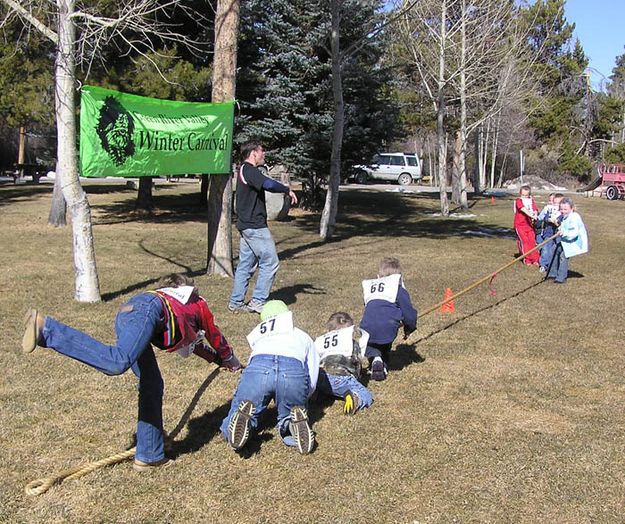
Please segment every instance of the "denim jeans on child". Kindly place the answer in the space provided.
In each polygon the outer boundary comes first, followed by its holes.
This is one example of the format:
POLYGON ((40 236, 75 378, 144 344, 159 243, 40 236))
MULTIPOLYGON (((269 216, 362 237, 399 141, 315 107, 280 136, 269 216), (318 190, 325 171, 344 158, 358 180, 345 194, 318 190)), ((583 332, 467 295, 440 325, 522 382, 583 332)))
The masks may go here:
POLYGON ((371 406, 373 399, 371 392, 352 375, 336 375, 327 373, 321 368, 319 375, 317 389, 327 395, 339 398, 344 398, 349 391, 356 394, 360 401, 359 409, 371 406))
POLYGON ((230 305, 243 305, 250 280, 258 265, 258 276, 252 296, 253 301, 262 304, 267 300, 277 271, 279 267, 279 261, 273 238, 268 228, 248 229, 240 231, 240 239, 239 262, 236 269, 232 293, 230 299, 230 305))
POLYGON ((558 242, 556 246, 552 261, 549 270, 548 277, 554 278, 556 282, 562 283, 566 282, 568 274, 568 260, 565 255, 561 242, 558 242))
POLYGON ((255 407, 254 415, 250 420, 251 429, 257 429, 259 416, 265 409, 273 398, 277 409, 277 427, 282 438, 288 435, 288 424, 290 420, 290 411, 293 406, 307 406, 309 383, 309 376, 302 363, 295 358, 273 355, 264 355, 260 354, 253 357, 243 372, 232 401, 229 413, 223 421, 220 428, 223 435, 227 440, 228 425, 232 416, 238 408, 240 403, 245 400, 251 401, 255 407))
MULTIPOLYGON (((544 268, 548 268, 553 258, 556 246, 556 242, 555 239, 545 244, 541 249, 540 254, 539 265, 544 268)), ((556 232, 555 228, 551 227, 546 227, 541 235, 537 235, 537 243, 540 243, 550 237, 554 235, 556 232), (539 236, 540 236, 540 240, 538 240, 539 236)))
POLYGON ((117 341, 115 345, 107 345, 50 317, 46 317, 42 333, 42 341, 43 345, 92 367, 108 375, 120 375, 130 368, 139 378, 139 413, 138 417, 136 459, 149 463, 164 459, 164 446, 162 429, 162 411, 163 381, 150 342, 155 332, 163 323, 162 303, 159 297, 153 294, 144 293, 133 297, 120 309, 115 322, 115 330, 117 341))

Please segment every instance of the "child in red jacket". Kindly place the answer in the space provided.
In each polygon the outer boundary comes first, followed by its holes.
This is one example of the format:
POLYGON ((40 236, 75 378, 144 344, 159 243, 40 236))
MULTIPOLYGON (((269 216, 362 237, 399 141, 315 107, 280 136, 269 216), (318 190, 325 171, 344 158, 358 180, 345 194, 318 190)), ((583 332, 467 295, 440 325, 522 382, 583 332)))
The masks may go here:
POLYGON ((240 364, 231 347, 214 322, 213 316, 204 299, 200 296, 191 279, 181 274, 174 274, 162 280, 159 289, 134 296, 118 310, 115 322, 116 342, 113 346, 102 343, 85 334, 50 317, 41 315, 36 309, 31 309, 27 315, 22 347, 24 352, 30 353, 38 346, 49 348, 88 365, 108 375, 119 375, 130 369, 139 377, 139 409, 134 469, 141 471, 166 463, 162 414, 163 382, 152 346, 186 357, 193 353, 210 362, 214 361, 231 371, 240 369, 240 364))
MULTIPOLYGON (((517 243, 519 251, 522 254, 536 247, 535 233, 533 224, 538 215, 538 209, 534 200, 531 196, 531 189, 529 185, 525 185, 520 187, 520 196, 515 199, 514 208, 514 227, 518 238, 517 243)), ((540 256, 538 251, 534 251, 524 259, 524 265, 539 265, 539 258, 540 256)))

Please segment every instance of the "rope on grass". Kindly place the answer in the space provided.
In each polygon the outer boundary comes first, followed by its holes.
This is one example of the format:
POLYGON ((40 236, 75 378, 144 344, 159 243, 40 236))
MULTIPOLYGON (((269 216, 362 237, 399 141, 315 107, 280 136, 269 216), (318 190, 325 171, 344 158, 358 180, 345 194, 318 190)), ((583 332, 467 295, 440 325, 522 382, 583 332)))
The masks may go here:
MULTIPOLYGON (((76 479, 104 466, 113 465, 134 458, 136 447, 126 451, 118 453, 97 461, 63 471, 56 475, 49 477, 32 481, 25 488, 26 494, 32 496, 39 495, 45 492, 54 485, 59 484, 67 479, 76 479)), ((517 257, 513 260, 455 294, 423 311, 419 316, 419 319, 437 310, 444 305, 465 294, 487 281, 492 281, 497 275, 523 259, 557 237, 558 232, 533 248, 517 257)), ((194 396, 189 406, 174 429, 169 435, 169 440, 172 441, 184 427, 197 403, 208 386, 217 375, 221 368, 218 367, 212 371, 202 384, 194 396)))
POLYGON ((493 272, 471 284, 467 287, 455 294, 423 311, 417 318, 421 318, 437 310, 444 305, 465 294, 487 281, 492 281, 500 273, 507 269, 514 264, 524 259, 529 255, 556 238, 559 234, 558 232, 531 249, 517 257, 510 262, 502 266, 493 272))
MULTIPOLYGON (((134 447, 129 450, 117 453, 103 459, 65 470, 53 476, 35 480, 29 483, 25 487, 25 493, 30 496, 35 496, 44 493, 53 486, 61 483, 65 480, 76 479, 103 467, 116 464, 133 458, 135 454, 136 448, 134 447)), ((216 367, 208 376, 201 385, 195 394, 189 406, 181 417, 178 423, 167 438, 171 442, 185 426, 200 398, 208 386, 219 373, 222 368, 216 367)))

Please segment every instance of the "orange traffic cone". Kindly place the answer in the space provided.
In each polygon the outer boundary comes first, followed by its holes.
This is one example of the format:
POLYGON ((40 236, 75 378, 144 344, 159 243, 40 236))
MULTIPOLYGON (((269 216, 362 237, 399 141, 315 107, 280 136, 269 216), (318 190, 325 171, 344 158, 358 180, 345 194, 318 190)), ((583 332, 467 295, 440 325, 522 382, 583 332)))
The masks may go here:
POLYGON ((453 293, 451 288, 446 288, 444 294, 443 300, 446 301, 441 307, 441 313, 455 313, 455 306, 453 300, 449 300, 453 297, 453 293))
POLYGON ((494 205, 495 202, 494 197, 495 196, 491 196, 490 199, 490 204, 493 205, 494 205))

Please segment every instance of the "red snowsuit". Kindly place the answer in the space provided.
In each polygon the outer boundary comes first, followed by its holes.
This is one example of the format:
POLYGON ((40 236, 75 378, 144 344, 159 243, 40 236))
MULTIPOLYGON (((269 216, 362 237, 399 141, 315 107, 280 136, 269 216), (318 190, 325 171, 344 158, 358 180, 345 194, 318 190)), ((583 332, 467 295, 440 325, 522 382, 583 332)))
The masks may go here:
MULTIPOLYGON (((530 217, 520 210, 524 207, 529 208, 523 201, 523 198, 520 197, 515 199, 514 208, 515 212, 514 217, 514 227, 518 238, 517 243, 519 251, 522 254, 536 247, 535 233, 532 221, 530 217)), ((537 250, 529 255, 524 260, 524 264, 529 265, 533 264, 538 265, 540 255, 537 250)), ((531 208, 537 215, 538 209, 534 199, 530 197, 531 201, 531 208)))

